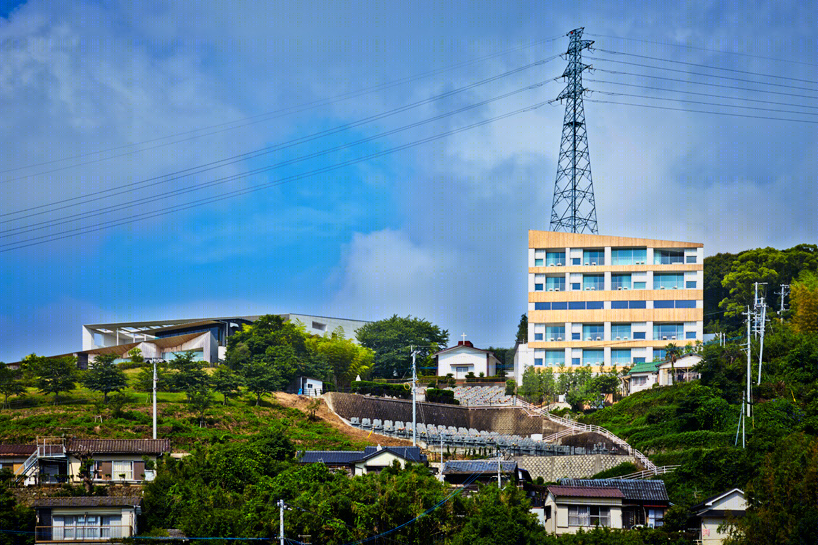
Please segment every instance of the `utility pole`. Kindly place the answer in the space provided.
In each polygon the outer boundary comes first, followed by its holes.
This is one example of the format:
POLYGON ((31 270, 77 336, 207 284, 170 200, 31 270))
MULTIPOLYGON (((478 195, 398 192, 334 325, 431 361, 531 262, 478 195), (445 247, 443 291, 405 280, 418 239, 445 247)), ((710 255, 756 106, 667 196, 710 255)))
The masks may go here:
POLYGON ((591 66, 582 63, 581 56, 582 50, 590 47, 594 42, 590 40, 581 40, 584 28, 579 28, 569 32, 570 41, 566 56, 569 63, 562 76, 566 82, 566 87, 557 98, 561 101, 565 99, 566 103, 557 172, 552 203, 550 227, 552 231, 598 234, 594 195, 583 102, 582 97, 587 90, 582 85, 582 72, 591 66))
POLYGON ((416 384, 417 380, 416 367, 416 358, 417 352, 412 346, 412 402, 413 434, 412 438, 413 446, 417 445, 416 439, 417 433, 417 426, 416 409, 417 401, 416 384))
POLYGON ((779 317, 781 322, 783 322, 783 314, 786 309, 785 306, 785 298, 789 291, 790 285, 784 284, 780 285, 781 290, 778 294, 781 296, 780 301, 780 308, 779 317))
POLYGON ((498 464, 497 469, 498 467, 497 479, 498 489, 502 489, 501 480, 501 453, 499 449, 498 450, 498 464))
POLYGON ((153 408, 152 423, 152 438, 157 440, 157 385, 158 381, 157 370, 157 363, 155 357, 153 360, 153 373, 152 404, 153 408))
POLYGON ((746 316, 747 314, 747 362, 746 385, 746 394, 745 398, 746 406, 746 412, 745 417, 750 418, 751 390, 751 328, 752 314, 748 305, 746 316))
POLYGON ((280 499, 278 502, 280 507, 279 528, 279 535, 280 545, 285 545, 284 530, 284 500, 280 499))
POLYGON ((759 364, 757 385, 760 385, 761 381, 762 360, 763 354, 764 344, 764 340, 766 324, 766 303, 762 297, 761 306, 761 322, 760 343, 759 364))

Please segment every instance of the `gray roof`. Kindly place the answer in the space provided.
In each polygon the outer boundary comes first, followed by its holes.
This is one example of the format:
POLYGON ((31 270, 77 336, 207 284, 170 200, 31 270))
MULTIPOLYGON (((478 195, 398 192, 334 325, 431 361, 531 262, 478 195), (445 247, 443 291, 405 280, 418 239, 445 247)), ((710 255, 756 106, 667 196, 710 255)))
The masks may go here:
POLYGON ((77 496, 73 497, 61 497, 39 498, 33 501, 34 507, 126 507, 137 506, 141 504, 142 500, 141 496, 77 496))
POLYGON ((625 500, 644 501, 654 501, 669 502, 669 498, 663 481, 659 480, 613 479, 562 479, 558 482, 564 486, 604 488, 616 488, 622 491, 625 500))
POLYGON ((305 451, 303 455, 299 460, 302 463, 323 463, 327 465, 350 465, 359 462, 365 461, 387 451, 407 461, 418 463, 427 463, 427 457, 421 451, 419 447, 366 447, 364 451, 305 451))
POLYGON ((380 449, 377 447, 365 447, 362 460, 368 459, 383 451, 387 451, 408 461, 418 463, 426 463, 427 459, 426 455, 422 454, 420 447, 413 446, 409 447, 381 447, 380 449))
POLYGON ((171 444, 169 439, 88 439, 72 438, 67 441, 66 450, 69 452, 97 454, 151 454, 160 455, 171 451, 171 444))
MULTIPOLYGON (((444 474, 461 474, 484 473, 496 474, 498 467, 498 462, 489 460, 456 460, 445 462, 442 472, 444 474)), ((502 461, 500 464, 502 473, 512 473, 517 471, 517 461, 502 461)))

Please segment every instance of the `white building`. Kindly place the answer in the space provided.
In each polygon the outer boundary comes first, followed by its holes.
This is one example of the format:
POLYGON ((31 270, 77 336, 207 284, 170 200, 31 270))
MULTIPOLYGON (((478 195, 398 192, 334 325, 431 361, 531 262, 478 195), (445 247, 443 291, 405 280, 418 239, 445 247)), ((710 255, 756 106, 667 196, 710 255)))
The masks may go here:
POLYGON ((482 372, 485 377, 495 376, 499 362, 495 355, 489 351, 475 348, 469 340, 459 341, 457 345, 438 352, 432 355, 436 360, 438 377, 450 374, 457 379, 464 379, 468 373, 473 373, 475 377, 479 377, 482 372))

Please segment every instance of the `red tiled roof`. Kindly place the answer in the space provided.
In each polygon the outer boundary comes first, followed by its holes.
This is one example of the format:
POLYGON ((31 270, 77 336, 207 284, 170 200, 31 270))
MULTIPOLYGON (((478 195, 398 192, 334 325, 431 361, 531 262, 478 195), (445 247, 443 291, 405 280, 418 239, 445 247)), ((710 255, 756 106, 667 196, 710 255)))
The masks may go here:
POLYGON ((171 450, 170 439, 84 439, 72 438, 67 441, 66 448, 67 452, 73 452, 97 454, 158 454, 169 453, 171 450))
POLYGON ((556 497, 586 497, 625 498, 621 490, 614 488, 584 487, 556 486, 547 486, 548 491, 556 497))
POLYGON ((36 449, 36 445, 32 444, 0 444, 0 457, 9 457, 30 456, 36 449))

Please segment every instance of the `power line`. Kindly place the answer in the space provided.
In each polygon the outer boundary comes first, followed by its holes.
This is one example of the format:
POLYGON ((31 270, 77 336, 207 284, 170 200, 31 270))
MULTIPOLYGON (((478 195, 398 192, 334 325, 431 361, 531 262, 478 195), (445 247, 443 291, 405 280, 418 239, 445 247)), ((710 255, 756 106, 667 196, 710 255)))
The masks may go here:
POLYGON ((649 78, 695 85, 704 85, 710 87, 717 87, 754 92, 796 97, 801 98, 814 99, 818 98, 813 96, 762 89, 755 89, 743 87, 731 86, 722 84, 707 82, 692 81, 675 78, 671 78, 647 74, 642 74, 609 70, 603 68, 593 67, 592 70, 613 74, 649 78))
POLYGON ((70 166, 43 173, 34 174, 3 181, 11 181, 102 161, 164 146, 243 127, 256 123, 324 106, 380 90, 392 87, 466 66, 554 41, 563 37, 563 35, 536 41, 531 43, 458 63, 450 66, 424 72, 404 78, 344 93, 331 97, 259 114, 223 123, 190 130, 165 136, 62 158, 1 170, 0 174, 76 159, 151 143, 170 138, 187 135, 192 133, 268 116, 274 116, 235 127, 195 136, 191 138, 180 140, 111 157, 70 166))
MULTIPOLYGON (((365 138, 263 167, 246 172, 212 180, 201 184, 197 184, 120 203, 51 220, 47 220, 28 225, 7 229, 0 237, 18 236, 22 234, 83 219, 129 208, 161 198, 176 196, 229 182, 251 174, 256 174, 325 155, 413 128, 434 121, 455 115, 544 85, 546 81, 526 86, 526 87, 423 120, 365 138)), ((6 223, 76 205, 68 205, 45 212, 34 213, 0 223, 6 223)), ((164 183, 164 180, 141 187, 140 189, 164 183)), ((109 196, 86 200, 83 204, 109 197, 109 196)), ((119 193, 125 193, 133 190, 127 190, 119 193)))
MULTIPOLYGON (((219 195, 168 207, 156 211, 139 214, 121 220, 114 220, 90 227, 73 229, 69 231, 42 236, 0 246, 0 253, 6 252, 102 230, 180 211, 254 192, 304 178, 327 172, 406 149, 481 126, 516 115, 536 109, 553 101, 543 101, 533 105, 496 116, 462 127, 441 133, 366 156, 265 183, 259 185, 233 191, 219 195)), ((257 172, 253 172, 236 176, 237 179, 246 177, 257 172)), ((257 169, 261 171, 266 169, 257 169)))
POLYGON ((747 83, 759 84, 792 89, 809 91, 818 93, 818 89, 815 89, 778 83, 772 83, 720 75, 694 72, 678 69, 656 66, 604 58, 594 57, 588 57, 589 59, 603 62, 607 62, 667 71, 690 75, 703 76, 747 83))
POLYGON ((591 48, 595 51, 598 51, 609 54, 630 56, 639 58, 686 65, 690 66, 706 68, 744 74, 795 81, 805 83, 809 83, 818 84, 817 80, 808 80, 770 74, 766 74, 749 71, 727 68, 706 64, 694 63, 671 59, 636 54, 603 49, 591 48))
POLYGON ((646 43, 690 49, 723 54, 727 54, 775 61, 780 62, 785 62, 810 66, 818 66, 818 64, 801 61, 763 56, 740 52, 736 52, 700 47, 690 45, 669 43, 665 42, 654 41, 635 38, 598 34, 589 34, 589 36, 609 38, 646 43))
POLYGON ((801 119, 797 119, 781 118, 765 116, 759 116, 722 112, 696 110, 650 105, 631 103, 612 101, 587 99, 590 102, 605 104, 611 104, 624 105, 656 109, 694 113, 702 113, 714 115, 718 115, 754 119, 759 119, 794 122, 814 124, 818 124, 818 120, 814 121, 801 119))
POLYGON ((813 109, 818 109, 818 106, 812 106, 803 104, 769 101, 741 97, 729 96, 705 93, 676 89, 672 89, 660 87, 647 86, 607 80, 600 80, 588 78, 585 81, 589 82, 625 86, 672 93, 677 93, 726 99, 777 105, 790 106, 813 109))
POLYGON ((599 93, 608 95, 629 97, 636 98, 641 98, 653 100, 660 100, 695 104, 747 109, 755 111, 766 111, 782 113, 791 113, 805 115, 818 115, 818 112, 805 112, 790 110, 783 110, 771 108, 766 108, 754 106, 733 105, 729 104, 690 100, 666 97, 656 97, 644 95, 611 92, 605 91, 592 91, 599 93))

